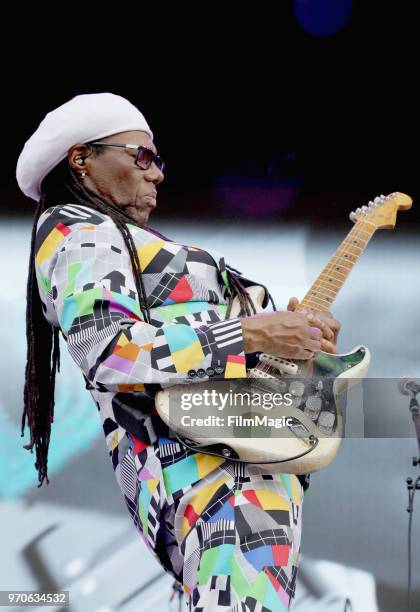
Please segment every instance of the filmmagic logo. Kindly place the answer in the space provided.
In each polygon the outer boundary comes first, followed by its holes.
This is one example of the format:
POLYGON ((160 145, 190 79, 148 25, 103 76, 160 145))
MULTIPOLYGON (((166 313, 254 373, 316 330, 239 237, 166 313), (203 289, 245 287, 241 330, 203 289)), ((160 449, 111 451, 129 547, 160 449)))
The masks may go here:
POLYGON ((205 406, 217 408, 217 410, 223 410, 227 405, 236 407, 238 406, 257 407, 261 407, 266 410, 270 410, 274 407, 282 406, 291 406, 293 402, 293 398, 291 393, 251 393, 247 392, 243 393, 230 391, 223 393, 214 390, 205 390, 199 393, 181 393, 181 406, 182 410, 190 410, 194 407, 200 407, 205 406))
POLYGON ((181 418, 181 424, 186 427, 225 427, 226 425, 232 427, 267 427, 279 429, 285 427, 294 427, 294 422, 292 417, 286 417, 272 418, 267 415, 254 415, 251 417, 244 417, 241 415, 230 415, 226 418, 221 416, 209 415, 203 418, 199 418, 188 415, 183 415, 181 418))

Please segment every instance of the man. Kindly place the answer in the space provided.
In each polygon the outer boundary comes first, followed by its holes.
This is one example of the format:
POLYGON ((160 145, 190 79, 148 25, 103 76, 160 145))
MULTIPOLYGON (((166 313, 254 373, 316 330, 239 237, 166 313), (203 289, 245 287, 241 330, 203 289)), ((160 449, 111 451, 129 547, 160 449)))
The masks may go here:
MULTIPOLYGON (((28 348, 22 433, 28 417, 31 434, 30 450, 35 445, 40 486, 47 475, 48 448, 54 412, 55 371, 59 364, 59 332, 65 339, 70 355, 82 372, 99 411, 115 473, 134 523, 146 544, 165 569, 183 584, 192 610, 287 610, 294 591, 299 559, 302 499, 307 483, 293 474, 280 474, 270 467, 242 464, 188 450, 168 437, 168 431, 156 413, 153 398, 162 385, 246 377, 246 355, 259 351, 290 358, 311 359, 318 349, 334 352, 339 325, 329 313, 274 312, 267 314, 224 319, 234 297, 239 297, 244 308, 249 299, 245 279, 237 275, 217 252, 175 243, 145 225, 157 204, 157 188, 164 178, 164 165, 157 153, 153 135, 142 113, 124 98, 106 93, 77 96, 48 114, 25 145, 17 165, 17 180, 23 192, 38 202, 32 235, 28 288, 27 326, 28 348)), ((288 303, 291 311, 298 305, 295 298, 288 303)))

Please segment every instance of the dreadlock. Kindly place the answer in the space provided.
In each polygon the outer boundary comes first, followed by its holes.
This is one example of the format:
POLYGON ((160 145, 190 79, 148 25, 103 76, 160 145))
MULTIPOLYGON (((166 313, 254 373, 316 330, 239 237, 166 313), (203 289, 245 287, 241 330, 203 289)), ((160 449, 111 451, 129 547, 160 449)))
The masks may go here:
MULTIPOLYGON (((226 263, 226 271, 231 289, 231 294, 225 318, 229 319, 231 312, 234 298, 238 298, 240 309, 238 317, 251 316, 257 312, 254 304, 250 296, 240 279, 242 273, 226 263)), ((265 289, 274 311, 276 311, 276 307, 273 299, 267 288, 260 283, 258 284, 265 289)))
MULTIPOLYGON (((139 225, 136 220, 115 205, 82 184, 65 159, 52 170, 42 183, 42 194, 33 219, 27 286, 26 323, 27 351, 27 361, 25 370, 24 403, 21 425, 21 437, 23 437, 27 418, 30 431, 30 442, 22 447, 32 452, 35 445, 36 455, 35 468, 38 472, 39 489, 45 480, 49 484, 47 467, 51 425, 54 420, 54 398, 56 371, 60 372, 59 328, 51 325, 44 316, 45 307, 41 301, 35 275, 35 251, 37 223, 42 213, 59 202, 69 202, 86 205, 109 216, 121 233, 129 253, 141 310, 145 322, 150 323, 151 317, 137 250, 127 224, 139 225)), ((229 319, 233 298, 238 297, 241 310, 239 316, 248 316, 257 311, 239 278, 240 272, 229 266, 225 267, 231 291, 225 319, 229 319)), ((166 240, 170 240, 147 226, 142 227, 166 240)), ((90 145, 95 155, 101 155, 101 149, 90 145)))

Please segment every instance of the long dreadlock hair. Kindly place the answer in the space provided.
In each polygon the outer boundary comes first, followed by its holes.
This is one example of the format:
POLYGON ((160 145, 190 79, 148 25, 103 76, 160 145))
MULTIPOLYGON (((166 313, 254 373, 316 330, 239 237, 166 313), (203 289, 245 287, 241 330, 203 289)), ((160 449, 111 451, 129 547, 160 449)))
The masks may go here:
MULTIPOLYGON (((42 195, 34 215, 31 241, 27 287, 26 326, 27 348, 27 360, 25 372, 24 397, 24 406, 21 424, 21 437, 23 437, 27 418, 30 432, 30 443, 22 447, 32 452, 35 445, 36 455, 35 468, 38 472, 39 489, 45 480, 49 484, 47 465, 51 428, 51 424, 54 420, 54 398, 56 371, 60 371, 59 328, 51 325, 44 316, 44 310, 37 284, 35 270, 35 248, 37 223, 42 213, 51 206, 68 202, 86 205, 109 216, 121 233, 129 253, 141 310, 145 322, 150 323, 151 317, 136 247, 127 224, 139 225, 135 219, 97 193, 93 192, 81 183, 65 159, 52 170, 42 182, 42 195)), ((226 271, 231 291, 225 319, 229 318, 234 298, 238 298, 241 310, 239 316, 249 316, 256 312, 254 305, 239 277, 241 273, 226 264, 226 271)), ((141 226, 165 240, 169 240, 148 226, 141 226)), ((95 155, 101 155, 101 149, 90 145, 95 155)))

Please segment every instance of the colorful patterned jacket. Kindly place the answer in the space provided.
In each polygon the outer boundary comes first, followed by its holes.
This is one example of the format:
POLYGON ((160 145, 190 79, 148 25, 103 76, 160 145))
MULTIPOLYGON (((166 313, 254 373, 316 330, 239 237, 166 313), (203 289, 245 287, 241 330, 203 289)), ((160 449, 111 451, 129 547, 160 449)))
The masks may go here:
MULTIPOLYGON (((128 225, 136 246, 151 314, 151 325, 143 321, 128 251, 121 234, 110 217, 89 207, 72 204, 53 206, 40 216, 37 226, 35 253, 35 270, 45 317, 53 326, 60 327, 70 355, 81 371, 101 416, 108 447, 115 469, 118 464, 118 446, 128 430, 145 446, 168 432, 154 410, 153 397, 158 390, 171 384, 246 377, 246 357, 244 353, 241 322, 237 317, 224 321, 230 290, 223 257, 216 252, 173 242, 135 225, 128 225)), ((246 279, 244 284, 256 284, 246 279)))

